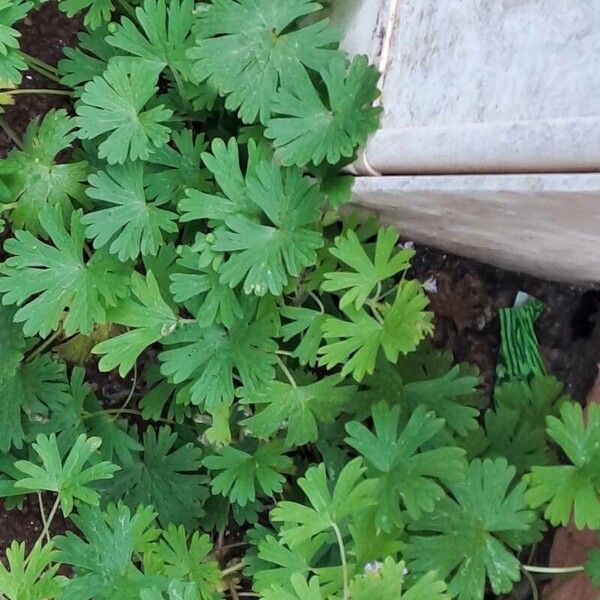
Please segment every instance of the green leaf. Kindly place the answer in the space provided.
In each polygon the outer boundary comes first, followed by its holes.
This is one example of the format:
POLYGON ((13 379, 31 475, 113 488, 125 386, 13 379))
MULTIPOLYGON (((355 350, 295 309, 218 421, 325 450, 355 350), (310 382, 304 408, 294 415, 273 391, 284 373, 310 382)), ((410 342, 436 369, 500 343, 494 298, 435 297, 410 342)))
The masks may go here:
POLYGON ((304 366, 309 365, 313 367, 316 365, 319 347, 321 343, 323 333, 322 331, 327 315, 323 312, 302 307, 286 306, 280 309, 281 316, 291 320, 280 327, 284 342, 287 342, 299 335, 301 339, 292 353, 293 357, 298 359, 299 363, 304 366))
POLYGON ((391 528, 391 532, 385 532, 378 526, 374 517, 378 508, 376 504, 367 511, 356 516, 348 527, 352 540, 349 554, 353 557, 356 564, 362 565, 379 560, 386 556, 397 557, 405 546, 403 528, 391 528))
POLYGON ((19 51, 19 42, 20 32, 12 26, 24 18, 32 7, 32 3, 21 0, 0 0, 0 87, 5 88, 11 87, 21 82, 22 76, 21 72, 27 70, 27 65, 19 51))
POLYGON ((288 471, 292 465, 292 460, 284 454, 288 451, 281 441, 274 441, 259 445, 252 454, 231 446, 219 450, 217 455, 207 456, 203 461, 204 466, 210 470, 219 472, 211 478, 211 486, 213 494, 219 494, 242 506, 257 499, 257 493, 269 496, 282 491, 282 484, 286 481, 283 473, 288 471))
POLYGON ((289 501, 280 501, 271 513, 271 520, 276 523, 284 523, 285 527, 281 530, 280 537, 284 543, 294 548, 322 532, 341 525, 344 521, 367 509, 376 502, 375 493, 377 481, 362 479, 366 469, 362 465, 362 459, 359 457, 347 463, 339 474, 332 493, 328 482, 324 463, 311 467, 307 470, 304 477, 298 479, 298 484, 309 500, 310 506, 289 501))
POLYGON ((339 340, 328 343, 319 350, 319 364, 329 369, 343 363, 342 376, 351 375, 359 382, 367 375, 373 373, 380 348, 382 348, 387 359, 391 362, 396 363, 400 354, 405 355, 415 350, 421 341, 432 332, 432 313, 425 311, 428 301, 420 283, 416 281, 404 281, 399 285, 393 305, 380 305, 383 318, 374 318, 363 309, 357 310, 348 305, 344 310, 350 321, 329 316, 323 326, 323 337, 327 340, 339 340))
POLYGON ((600 586, 600 550, 595 549, 588 552, 585 568, 586 573, 591 580, 594 586, 600 586))
POLYGON ((549 376, 538 376, 529 381, 511 381, 496 387, 494 397, 495 409, 486 411, 485 418, 485 444, 482 450, 484 456, 491 457, 503 456, 516 467, 519 474, 523 474, 534 466, 541 466, 550 464, 556 460, 555 454, 549 447, 549 439, 544 426, 547 416, 557 416, 559 406, 570 398, 562 394, 563 386, 558 380, 549 376))
POLYGON ((15 467, 30 477, 20 479, 15 483, 16 487, 31 491, 50 491, 58 493, 63 514, 67 516, 72 512, 75 500, 98 507, 100 495, 88 485, 93 482, 111 478, 118 467, 106 461, 97 462, 91 466, 85 466, 95 454, 102 443, 102 439, 95 437, 88 438, 83 434, 76 439, 67 456, 63 460, 59 451, 55 434, 48 436, 39 434, 32 446, 42 461, 42 466, 24 460, 15 462, 15 467))
POLYGON ((226 148, 221 140, 214 141, 212 148, 213 155, 203 153, 203 159, 226 198, 192 190, 179 204, 183 222, 199 219, 223 220, 223 226, 217 227, 211 235, 213 251, 228 254, 220 270, 221 282, 233 287, 244 280, 244 293, 262 296, 268 292, 278 296, 288 282, 288 276, 297 277, 303 269, 313 264, 316 259, 315 250, 322 246, 322 236, 316 229, 324 199, 318 188, 297 169, 281 169, 270 159, 265 159, 255 144, 249 144, 249 162, 246 175, 241 172, 237 143, 232 138, 226 148))
POLYGON ((6 201, 17 204, 11 213, 11 219, 15 228, 28 230, 33 233, 40 233, 39 214, 47 205, 59 207, 64 219, 67 221, 73 208, 73 200, 79 203, 85 203, 84 188, 87 177, 88 166, 86 162, 74 162, 66 164, 57 164, 56 157, 59 153, 70 147, 75 135, 73 130, 75 126, 74 122, 63 109, 49 111, 40 123, 37 118, 29 123, 23 141, 23 149, 13 149, 6 160, 0 161, 0 174, 9 191, 6 201))
POLYGON ((410 588, 405 590, 405 579, 406 571, 404 562, 396 563, 391 557, 387 557, 383 563, 368 564, 364 574, 357 575, 350 583, 350 593, 353 600, 371 600, 375 598, 386 598, 402 600, 449 600, 450 596, 445 593, 447 588, 444 582, 437 580, 435 572, 428 573, 414 583, 410 588))
POLYGON ((170 525, 163 534, 157 549, 157 555, 163 565, 161 570, 172 580, 177 580, 189 582, 194 586, 198 597, 203 600, 215 600, 223 597, 217 590, 221 580, 221 572, 217 561, 210 558, 213 548, 209 535, 196 532, 188 539, 183 526, 170 525))
POLYGON ((295 573, 291 576, 290 581, 293 591, 289 591, 285 589, 280 585, 275 585, 270 589, 262 590, 262 600, 326 600, 326 598, 322 593, 318 577, 312 577, 308 582, 305 577, 298 573, 295 573))
POLYGON ((324 200, 319 190, 297 169, 282 169, 269 160, 258 163, 251 177, 246 180, 248 199, 262 210, 266 224, 258 222, 241 215, 226 216, 225 227, 215 230, 214 251, 230 253, 222 268, 221 281, 233 287, 243 281, 245 293, 261 296, 268 292, 274 295, 280 295, 290 276, 297 277, 303 269, 315 263, 316 257, 315 251, 322 246, 322 235, 314 229, 321 215, 319 210, 324 200))
POLYGON ((220 273, 209 265, 204 265, 201 257, 188 246, 184 246, 181 250, 181 255, 177 260, 178 272, 171 275, 171 281, 170 290, 176 302, 186 304, 191 312, 197 316, 198 324, 202 327, 207 327, 215 323, 231 327, 236 319, 243 318, 244 313, 235 293, 229 286, 220 282, 220 273))
POLYGON ((154 150, 148 160, 145 175, 149 196, 161 202, 166 202, 181 198, 187 189, 201 190, 207 188, 208 172, 201 166, 202 162, 201 158, 207 147, 204 138, 204 134, 194 136, 193 132, 187 129, 171 133, 173 146, 166 144, 154 150))
POLYGON ((110 164, 125 163, 128 158, 133 161, 138 159, 147 160, 153 148, 158 148, 167 143, 169 139, 170 129, 161 123, 171 118, 173 112, 159 105, 144 111, 143 109, 157 91, 158 73, 154 65, 141 59, 128 63, 121 61, 111 61, 102 77, 97 76, 90 82, 85 85, 80 104, 76 107, 77 116, 75 120, 79 127, 78 136, 82 139, 92 139, 103 135, 103 141, 99 144, 98 157, 102 159, 106 158, 110 164))
POLYGON ((379 479, 379 487, 377 495, 380 499, 378 521, 382 529, 389 531, 391 525, 401 525, 399 509, 401 501, 411 518, 418 519, 425 512, 432 512, 441 498, 445 496, 444 488, 439 484, 459 479, 463 476, 465 466, 464 449, 449 447, 443 447, 427 450, 423 448, 444 426, 444 421, 437 418, 423 406, 416 407, 404 429, 399 433, 400 407, 390 408, 386 403, 378 403, 371 409, 375 434, 362 424, 354 421, 347 424, 346 429, 349 435, 345 440, 347 444, 359 452, 374 469, 379 479))
POLYGON ((96 509, 81 507, 78 514, 71 518, 84 537, 82 539, 70 531, 56 538, 56 545, 59 551, 59 560, 75 568, 77 576, 69 580, 64 592, 64 597, 70 600, 106 600, 117 597, 123 600, 139 600, 141 591, 158 585, 162 588, 163 578, 145 574, 133 563, 134 556, 149 549, 151 543, 157 539, 160 532, 153 528, 155 515, 150 508, 139 507, 133 515, 129 508, 123 505, 116 507, 112 504, 104 513, 96 509))
POLYGON ((317 165, 326 160, 329 164, 336 164, 343 158, 351 158, 358 147, 366 142, 368 135, 377 130, 382 109, 371 105, 379 94, 377 87, 379 76, 377 69, 369 65, 367 56, 357 56, 350 63, 342 56, 336 56, 320 73, 326 88, 328 101, 324 103, 320 92, 314 85, 306 71, 300 70, 288 79, 278 91, 272 107, 272 112, 278 115, 267 122, 266 137, 273 139, 276 155, 284 165, 305 165, 311 162, 317 165))
POLYGON ((0 397, 0 452, 5 453, 13 446, 18 449, 22 448, 26 429, 30 429, 30 424, 47 418, 49 414, 68 404, 71 400, 66 379, 64 365, 55 361, 47 354, 43 354, 28 362, 23 361, 26 343, 20 326, 13 323, 14 310, 1 306, 0 311, 0 389, 2 393, 0 397))
POLYGON ((79 32, 77 46, 73 48, 67 47, 63 49, 64 58, 58 62, 58 69, 61 76, 61 82, 65 87, 76 88, 90 81, 95 77, 100 77, 104 72, 110 59, 116 55, 116 50, 106 42, 108 29, 105 25, 90 32, 84 31, 79 32))
POLYGON ((257 389, 272 379, 274 375, 273 365, 277 359, 276 353, 277 345, 272 338, 275 332, 271 314, 255 316, 256 309, 254 303, 245 302, 244 317, 235 320, 229 329, 215 325, 203 328, 196 322, 183 325, 162 341, 163 346, 172 347, 158 355, 161 362, 161 372, 175 383, 191 382, 190 393, 193 404, 204 404, 211 410, 221 403, 231 404, 234 397, 234 376, 239 378, 243 386, 250 389, 257 389))
POLYGON ((278 585, 289 589, 290 578, 294 573, 298 573, 305 577, 309 574, 311 562, 323 544, 323 537, 319 536, 295 547, 294 549, 289 549, 272 535, 267 535, 258 542, 256 559, 246 557, 246 561, 253 567, 252 561, 256 561, 256 569, 252 568, 252 581, 253 589, 261 594, 266 589, 278 585))
POLYGON ((207 219, 223 221, 229 216, 238 215, 244 215, 252 218, 260 216, 260 208, 248 196, 248 190, 246 182, 255 168, 260 158, 260 153, 254 142, 250 142, 248 146, 249 157, 245 175, 241 169, 238 143, 235 138, 230 138, 227 144, 221 139, 217 138, 211 144, 211 153, 206 152, 201 155, 202 160, 214 178, 216 183, 225 196, 205 193, 196 189, 186 189, 187 198, 180 200, 178 207, 182 215, 181 221, 186 222, 202 219, 207 219))
POLYGON ((113 462, 114 456, 127 457, 131 455, 131 451, 138 449, 139 445, 124 429, 122 420, 116 419, 111 415, 104 412, 100 403, 91 390, 91 386, 84 382, 85 371, 80 367, 75 367, 72 372, 68 393, 65 402, 52 404, 49 415, 42 418, 33 419, 27 426, 27 440, 32 441, 40 433, 48 436, 52 433, 56 434, 58 447, 61 454, 66 454, 73 445, 78 436, 85 433, 102 439, 100 453, 104 459, 113 462))
POLYGON ((340 299, 340 309, 352 305, 358 310, 362 307, 378 285, 387 279, 397 274, 406 272, 415 253, 414 249, 408 248, 395 252, 399 237, 397 232, 393 227, 379 229, 374 251, 374 260, 369 255, 353 230, 348 230, 345 236, 340 236, 336 238, 334 246, 330 249, 330 253, 343 263, 349 266, 353 271, 338 271, 325 274, 325 280, 321 286, 324 291, 331 292, 338 292, 342 290, 347 290, 340 299))
POLYGON ((89 197, 100 202, 106 208, 97 208, 82 218, 82 222, 86 227, 86 237, 93 239, 94 248, 101 248, 107 246, 111 254, 117 254, 119 259, 124 262, 130 259, 135 259, 140 255, 156 255, 160 247, 164 242, 164 234, 177 232, 176 214, 161 207, 167 200, 151 199, 144 181, 144 168, 141 162, 128 162, 122 166, 108 167, 106 171, 99 171, 89 176, 90 187, 86 190, 89 197))
POLYGON ((315 70, 324 70, 336 51, 330 48, 339 40, 339 33, 322 21, 297 29, 290 27, 300 18, 319 10, 322 6, 311 0, 282 0, 275 4, 269 0, 216 0, 205 12, 201 12, 197 29, 198 35, 195 47, 187 53, 194 62, 194 76, 200 81, 208 79, 209 84, 217 89, 222 96, 227 96, 225 105, 228 110, 238 110, 243 123, 254 123, 258 117, 265 124, 271 114, 278 85, 302 76, 306 67, 315 70))
POLYGON ((562 449, 572 464, 568 465, 534 466, 526 477, 530 487, 526 495, 527 502, 533 507, 545 506, 544 516, 553 525, 567 525, 572 515, 577 529, 600 527, 600 502, 597 497, 600 492, 600 406, 592 404, 588 408, 586 424, 581 406, 573 402, 565 402, 560 408, 560 418, 549 416, 547 420, 547 433, 562 449))
POLYGON ((442 499, 433 513, 425 513, 409 527, 419 533, 411 538, 406 554, 411 559, 409 570, 419 573, 427 573, 435 569, 439 578, 449 580, 449 595, 463 600, 483 600, 487 579, 495 595, 510 593, 514 583, 520 579, 520 562, 509 549, 519 551, 523 545, 532 543, 535 514, 527 508, 524 497, 526 486, 524 482, 514 483, 515 469, 503 459, 488 460, 475 460, 470 464, 465 478, 448 484, 451 494, 442 499))
POLYGON ((254 391, 242 389, 238 392, 241 404, 255 404, 255 414, 241 422, 256 437, 267 438, 279 430, 286 430, 285 444, 289 446, 298 446, 318 441, 318 423, 332 423, 353 397, 356 390, 355 386, 341 386, 339 377, 324 377, 317 382, 302 386, 297 386, 274 380, 265 387, 254 391))
POLYGON ((107 316, 107 309, 116 305, 117 301, 127 293, 127 268, 104 253, 96 253, 88 260, 84 260, 84 236, 81 210, 76 210, 71 217, 70 233, 66 230, 57 211, 48 207, 39 212, 40 223, 53 245, 41 241, 26 231, 16 231, 13 238, 8 239, 3 247, 11 255, 0 269, 0 290, 3 294, 2 304, 15 304, 20 307, 15 314, 15 321, 24 323, 23 329, 26 336, 37 335, 46 336, 53 330, 57 329, 61 320, 66 335, 77 333, 90 334, 95 323, 105 323, 107 316))
POLYGON ((112 0, 59 0, 58 4, 61 11, 65 12, 67 16, 71 18, 81 11, 86 9, 86 14, 84 20, 84 24, 92 29, 99 27, 103 22, 110 21, 112 12, 114 8, 112 0))
POLYGON ((109 371, 118 366, 120 375, 124 377, 134 365, 138 357, 147 347, 173 332, 177 325, 177 317, 169 306, 162 298, 154 275, 150 270, 145 278, 137 272, 133 273, 131 280, 131 297, 118 304, 110 313, 109 317, 112 322, 132 328, 125 333, 97 344, 93 349, 93 353, 102 355, 99 364, 100 371, 109 371))
POLYGON ((148 505, 153 507, 161 524, 183 524, 189 527, 195 526, 202 513, 201 506, 206 496, 206 491, 202 484, 204 480, 198 473, 201 466, 201 450, 192 443, 177 445, 178 436, 167 427, 161 427, 157 432, 150 426, 144 433, 143 444, 143 455, 137 452, 131 461, 121 464, 121 469, 108 484, 103 486, 103 499, 110 501, 121 500, 133 509, 140 505, 148 505))
POLYGON ((25 542, 12 541, 11 545, 6 551, 6 561, 8 565, 8 569, 0 562, 0 594, 7 600, 46 600, 57 596, 65 582, 65 578, 56 575, 60 565, 56 562, 57 554, 51 542, 43 546, 39 541, 33 547, 29 555, 25 556, 25 542))
POLYGON ((120 25, 116 26, 106 41, 111 45, 127 53, 156 64, 157 68, 161 70, 168 66, 171 71, 185 80, 190 80, 191 62, 185 55, 193 42, 191 31, 195 20, 193 0, 170 0, 167 7, 164 0, 145 0, 142 5, 136 9, 137 24, 127 17, 123 17, 120 25))
POLYGON ((170 383, 161 375, 158 364, 152 364, 147 370, 144 375, 145 386, 146 392, 139 402, 139 406, 142 411, 142 415, 145 420, 160 421, 166 410, 166 417, 179 424, 191 416, 189 391, 187 386, 178 386, 170 383))
MULTIPOLYGON (((175 580, 173 580, 168 585, 168 589, 163 593, 159 588, 145 589, 141 591, 140 600, 170 600, 200 600, 202 597, 198 595, 197 587, 192 583, 187 583, 175 580)), ((222 598, 222 596, 213 596, 216 598, 222 598)))

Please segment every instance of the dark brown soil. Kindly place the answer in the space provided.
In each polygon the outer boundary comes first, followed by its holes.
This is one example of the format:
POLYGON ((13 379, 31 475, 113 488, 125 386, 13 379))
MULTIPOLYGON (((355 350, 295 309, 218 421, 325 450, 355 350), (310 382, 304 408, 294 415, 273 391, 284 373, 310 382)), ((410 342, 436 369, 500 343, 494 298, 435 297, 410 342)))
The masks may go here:
MULTIPOLYGON (((8 511, 4 508, 2 501, 0 501, 0 550, 4 559, 4 550, 15 540, 25 543, 28 551, 41 534, 43 527, 37 496, 33 494, 26 497, 23 502, 22 508, 8 511)), ((59 509, 50 527, 50 534, 55 535, 65 532, 69 527, 67 522, 62 515, 59 509)), ((43 498, 46 516, 50 513, 55 496, 47 493, 43 498)))
MULTIPOLYGON (((76 41, 76 35, 81 22, 77 19, 68 19, 63 13, 58 11, 54 1, 45 4, 36 12, 32 12, 19 28, 22 34, 21 43, 21 48, 30 55, 43 60, 49 64, 55 66, 62 56, 62 49, 66 46, 74 45, 76 41)), ((5 107, 5 117, 17 134, 22 136, 29 122, 35 118, 43 115, 52 108, 65 108, 69 109, 71 105, 69 99, 61 96, 53 96, 37 94, 20 95, 15 105, 5 107)), ((21 88, 33 89, 46 88, 60 88, 57 84, 34 71, 29 69, 24 75, 21 88)), ((0 131, 0 156, 4 156, 12 146, 12 142, 1 129, 0 131)))
POLYGON ((413 275, 423 280, 431 276, 437 278, 438 292, 430 295, 433 309, 436 314, 435 342, 440 346, 450 345, 458 360, 471 362, 479 366, 488 391, 493 387, 495 367, 500 343, 499 332, 498 309, 513 305, 517 292, 523 291, 543 301, 547 308, 536 324, 536 329, 542 354, 549 372, 565 383, 567 391, 578 401, 583 402, 595 379, 600 356, 600 295, 599 291, 539 279, 526 275, 503 270, 428 247, 418 247, 413 275))

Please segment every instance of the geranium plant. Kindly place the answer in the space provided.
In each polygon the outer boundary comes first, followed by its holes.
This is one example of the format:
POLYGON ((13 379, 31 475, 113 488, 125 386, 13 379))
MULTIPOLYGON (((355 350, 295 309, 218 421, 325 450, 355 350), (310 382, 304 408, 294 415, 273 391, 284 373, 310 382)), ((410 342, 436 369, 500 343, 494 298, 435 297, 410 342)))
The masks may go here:
POLYGON ((414 248, 400 244, 397 232, 338 209, 350 199, 351 177, 341 172, 378 124, 378 73, 363 56, 351 58, 339 49, 340 32, 328 22, 325 8, 313 0, 58 0, 58 8, 83 22, 78 44, 55 66, 20 51, 18 25, 28 14, 33 20, 42 1, 0 0, 0 104, 26 101, 26 93, 57 93, 72 99, 72 110, 53 110, 30 124, 22 140, 1 120, 15 147, 0 162, 0 207, 7 232, 0 272, 0 493, 7 508, 18 510, 28 495, 38 496, 44 528, 33 547, 15 539, 0 570, 0 594, 9 600, 200 600, 253 597, 269 600, 478 599, 505 594, 533 568, 523 563, 545 524, 566 523, 573 513, 577 527, 600 527, 598 456, 600 411, 592 407, 587 419, 550 376, 498 387, 493 406, 483 412, 477 371, 429 345, 433 317, 423 285, 409 276, 414 248), (116 372, 130 391, 118 402, 93 389, 100 373, 116 372), (46 90, 20 89, 22 73, 31 66, 59 85, 46 90), (68 531, 52 535, 59 510, 69 521, 68 531), (558 449, 563 449, 569 464, 557 464, 558 449))

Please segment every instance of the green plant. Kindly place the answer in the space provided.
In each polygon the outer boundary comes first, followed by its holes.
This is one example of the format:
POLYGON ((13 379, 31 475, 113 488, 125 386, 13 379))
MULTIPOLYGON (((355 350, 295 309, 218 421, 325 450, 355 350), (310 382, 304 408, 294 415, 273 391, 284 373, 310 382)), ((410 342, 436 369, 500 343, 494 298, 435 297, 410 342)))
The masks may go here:
POLYGON ((48 90, 72 99, 74 114, 56 109, 30 124, 22 142, 4 119, 0 123, 16 145, 0 163, 0 205, 7 229, 0 273, 0 494, 8 507, 18 508, 30 494, 38 499, 44 528, 30 551, 15 540, 0 571, 0 595, 10 600, 199 599, 258 597, 268 600, 364 600, 374 596, 409 600, 482 599, 487 592, 508 593, 528 565, 521 564, 543 528, 538 508, 552 524, 567 521, 574 505, 576 524, 598 527, 598 411, 592 408, 585 426, 579 409, 550 377, 498 388, 494 406, 481 415, 478 371, 427 345, 433 320, 423 286, 408 274, 415 249, 399 245, 397 232, 337 211, 350 197, 351 177, 340 173, 377 125, 377 73, 362 56, 351 60, 338 49, 339 32, 324 19, 326 12, 313 0, 99 0, 60 0, 57 7, 71 16, 83 11, 86 29, 56 68, 19 50, 15 24, 44 1, 0 0, 0 103, 11 104, 23 93, 45 93, 16 87, 28 65, 62 86, 48 90), (118 402, 92 389, 104 375, 89 375, 97 361, 99 372, 122 378, 124 393, 118 402), (52 535, 59 509, 73 526, 65 534, 52 535), (573 464, 557 465, 555 442, 573 464))

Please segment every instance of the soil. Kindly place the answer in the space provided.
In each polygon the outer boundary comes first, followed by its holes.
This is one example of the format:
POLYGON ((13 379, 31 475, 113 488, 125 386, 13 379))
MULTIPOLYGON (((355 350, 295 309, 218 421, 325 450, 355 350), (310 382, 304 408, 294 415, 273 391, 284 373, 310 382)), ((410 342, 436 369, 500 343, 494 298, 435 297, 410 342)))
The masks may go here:
MULTIPOLYGON (((542 280, 525 275, 499 269, 431 248, 417 246, 418 251, 412 275, 423 280, 433 276, 437 281, 438 292, 431 294, 432 307, 436 315, 435 343, 441 346, 450 345, 458 360, 473 362, 480 368, 486 389, 492 390, 499 344, 498 309, 512 305, 518 291, 522 290, 543 301, 547 307, 536 326, 542 353, 549 371, 563 381, 575 399, 583 401, 594 380, 600 356, 600 327, 596 322, 600 313, 600 292, 542 280)), ((80 23, 76 20, 70 20, 56 10, 55 2, 45 3, 33 19, 28 19, 21 28, 23 50, 54 65, 59 60, 64 46, 74 44, 80 23)), ((0 503, 0 554, 15 539, 33 542, 39 536, 42 526, 36 497, 25 499, 22 511, 6 511, 0 503)), ((20 97, 17 105, 6 107, 5 118, 19 136, 23 135, 27 125, 33 118, 43 115, 51 108, 70 108, 68 100, 57 96, 28 95, 20 97)), ((57 85, 32 71, 25 73, 22 88, 49 88, 57 85)), ((0 131, 0 156, 4 156, 12 146, 10 140, 0 131)), ((65 523, 59 517, 52 528, 55 533, 64 531, 65 523)), ((98 392, 103 395, 109 382, 105 380, 97 383, 98 392)))
POLYGON ((431 304, 436 315, 434 340, 439 347, 450 346, 457 360, 471 362, 479 367, 489 398, 494 381, 494 375, 500 342, 498 312, 500 308, 512 306, 519 291, 523 291, 545 303, 545 311, 535 324, 540 347, 548 372, 564 382, 566 390, 579 402, 584 401, 595 379, 600 355, 600 290, 591 289, 543 280, 524 274, 507 271, 428 247, 416 246, 417 252, 412 275, 422 280, 433 277, 437 280, 437 292, 430 294, 431 304))

